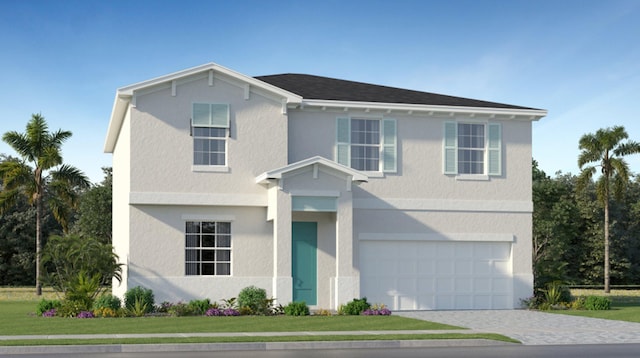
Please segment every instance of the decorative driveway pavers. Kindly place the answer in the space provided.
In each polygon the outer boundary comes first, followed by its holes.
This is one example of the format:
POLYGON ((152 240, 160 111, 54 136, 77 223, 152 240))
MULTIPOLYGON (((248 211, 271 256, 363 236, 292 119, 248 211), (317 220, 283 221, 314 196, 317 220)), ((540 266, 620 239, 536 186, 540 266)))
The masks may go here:
POLYGON ((524 310, 484 310, 480 311, 406 311, 393 313, 401 316, 415 318, 469 328, 475 331, 501 334, 518 340, 527 345, 585 344, 640 343, 640 323, 636 323, 601 319, 571 316, 567 315, 524 310))

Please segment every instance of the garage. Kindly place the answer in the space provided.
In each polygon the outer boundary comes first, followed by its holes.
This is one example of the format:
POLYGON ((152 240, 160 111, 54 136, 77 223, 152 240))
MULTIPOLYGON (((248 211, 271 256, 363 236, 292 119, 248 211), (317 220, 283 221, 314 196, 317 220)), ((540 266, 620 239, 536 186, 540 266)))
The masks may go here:
POLYGON ((360 242, 360 260, 361 296, 366 297, 370 303, 383 303, 393 310, 497 309, 513 309, 513 284, 511 242, 428 241, 369 240, 360 242))

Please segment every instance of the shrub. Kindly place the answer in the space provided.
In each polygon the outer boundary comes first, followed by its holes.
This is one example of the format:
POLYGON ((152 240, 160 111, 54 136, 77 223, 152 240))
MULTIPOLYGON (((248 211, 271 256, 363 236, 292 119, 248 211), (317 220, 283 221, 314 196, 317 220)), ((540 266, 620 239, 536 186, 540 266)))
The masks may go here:
POLYGON ((173 306, 173 303, 166 301, 164 301, 161 303, 155 308, 156 312, 161 313, 168 313, 170 308, 173 306))
POLYGON ((376 304, 365 310, 361 312, 361 315, 382 315, 386 316, 391 315, 391 310, 390 310, 383 304, 376 304))
POLYGON ((242 310, 246 307, 250 310, 251 314, 268 314, 270 309, 267 298, 265 289, 254 287, 256 286, 250 286, 242 289, 237 297, 238 305, 242 310))
POLYGON ((125 294, 124 299, 125 307, 129 310, 139 309, 143 309, 144 313, 149 313, 153 311, 154 305, 154 296, 152 290, 138 286, 128 290, 125 294), (137 305, 139 307, 134 307, 137 305))
POLYGON ((584 305, 587 310, 609 310, 611 306, 611 301, 608 297, 598 296, 588 296, 585 300, 585 301, 584 305))
POLYGON ((53 309, 57 309, 61 306, 61 302, 58 300, 52 300, 42 299, 38 304, 37 308, 36 309, 36 314, 39 316, 43 316, 45 312, 49 312, 53 309))
POLYGON ((543 294, 543 301, 548 304, 552 306, 557 305, 564 302, 571 302, 571 296, 570 292, 568 288, 565 284, 560 281, 554 281, 547 284, 545 289, 541 290, 543 294))
POLYGON ((306 303, 307 302, 302 301, 300 302, 291 302, 287 305, 284 307, 284 311, 285 315, 292 316, 305 316, 310 314, 309 308, 306 303))
POLYGON ((320 309, 316 311, 315 310, 314 315, 321 316, 332 316, 332 312, 330 310, 326 309, 320 309))
POLYGON ((360 315, 364 311, 370 308, 370 304, 367 301, 366 297, 359 299, 354 299, 345 305, 341 306, 340 314, 349 315, 360 315))
POLYGON ((220 308, 210 308, 205 312, 205 316, 239 316, 240 314, 237 309, 229 308, 224 309, 220 308))
POLYGON ((238 305, 237 298, 233 297, 228 299, 224 299, 223 298, 221 307, 224 308, 238 308, 238 305))
POLYGON ((542 298, 538 296, 534 296, 524 299, 520 299, 520 305, 522 308, 529 309, 538 309, 542 303, 542 298))
POLYGON ((95 300, 93 304, 93 309, 96 310, 104 308, 108 308, 114 311, 116 311, 121 308, 122 304, 120 298, 116 296, 110 295, 102 295, 95 300))
POLYGON ((42 313, 42 316, 45 317, 55 317, 57 314, 57 310, 54 308, 51 309, 46 311, 42 313))
POLYGON ((151 312, 153 308, 149 309, 149 305, 143 301, 142 297, 138 297, 137 299, 136 297, 134 304, 130 307, 125 307, 125 313, 127 316, 140 317, 144 316, 147 313, 151 312))
POLYGON ((178 317, 187 316, 193 315, 193 307, 186 303, 182 302, 178 302, 168 307, 167 312, 169 315, 178 317))
POLYGON ((120 314, 121 310, 119 309, 115 310, 109 307, 101 307, 99 308, 94 308, 93 313, 94 317, 109 318, 118 317, 120 314))
POLYGON ((79 314, 84 311, 89 311, 91 307, 87 306, 86 302, 80 301, 76 301, 67 299, 62 301, 61 306, 57 310, 57 315, 63 317, 75 317, 79 314))
POLYGON ((192 300, 188 303, 189 309, 190 310, 192 315, 204 315, 211 306, 210 300, 208 299, 204 299, 200 300, 192 300))
POLYGON ((585 308, 585 298, 583 297, 578 297, 572 301, 570 305, 570 309, 575 310, 584 310, 585 308))
POLYGON ((79 318, 94 318, 94 316, 92 312, 90 311, 82 311, 78 313, 76 317, 79 318))

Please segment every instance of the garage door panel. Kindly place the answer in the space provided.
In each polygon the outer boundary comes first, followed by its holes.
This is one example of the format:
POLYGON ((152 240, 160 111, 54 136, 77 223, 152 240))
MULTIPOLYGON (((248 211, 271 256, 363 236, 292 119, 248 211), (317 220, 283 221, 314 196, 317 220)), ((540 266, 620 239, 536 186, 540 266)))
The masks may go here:
POLYGON ((491 275, 493 272, 493 267, 492 262, 485 260, 477 260, 479 261, 474 261, 473 266, 474 264, 474 273, 477 275, 491 275))
POLYGON ((441 242, 419 241, 363 241, 360 248, 361 278, 361 294, 373 303, 383 303, 395 310, 436 309, 489 309, 512 308, 511 242, 441 242))
POLYGON ((458 275, 469 275, 473 274, 473 262, 469 261, 456 261, 455 264, 455 274, 458 275))
POLYGON ((455 257, 458 258, 462 258, 471 259, 473 256, 473 245, 456 245, 455 248, 455 257))
POLYGON ((454 262, 453 262, 449 260, 446 261, 442 260, 438 260, 436 263, 436 269, 435 273, 438 275, 452 275, 454 272, 454 262))
POLYGON ((435 267, 436 263, 432 260, 427 260, 430 258, 423 258, 422 260, 418 261, 417 265, 418 269, 417 272, 419 276, 433 275, 435 271, 435 267))

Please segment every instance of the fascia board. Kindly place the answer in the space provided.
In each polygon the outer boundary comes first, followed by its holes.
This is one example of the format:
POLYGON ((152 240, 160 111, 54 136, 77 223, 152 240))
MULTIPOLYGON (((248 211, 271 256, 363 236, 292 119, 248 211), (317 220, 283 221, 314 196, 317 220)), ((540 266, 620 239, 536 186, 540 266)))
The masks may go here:
POLYGON ((539 109, 523 109, 501 108, 479 107, 448 106, 430 105, 389 103, 325 100, 304 99, 301 105, 303 107, 330 107, 356 109, 383 110, 414 112, 454 113, 473 114, 498 115, 528 117, 532 120, 538 120, 547 115, 547 111, 539 109))
POLYGON ((118 136, 123 123, 125 114, 128 107, 130 103, 132 97, 125 95, 120 95, 116 93, 107 132, 107 136, 105 140, 104 149, 103 149, 105 153, 113 153, 118 136))

